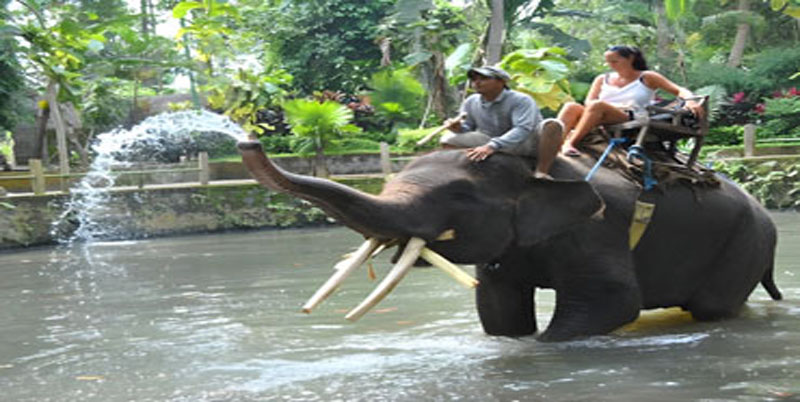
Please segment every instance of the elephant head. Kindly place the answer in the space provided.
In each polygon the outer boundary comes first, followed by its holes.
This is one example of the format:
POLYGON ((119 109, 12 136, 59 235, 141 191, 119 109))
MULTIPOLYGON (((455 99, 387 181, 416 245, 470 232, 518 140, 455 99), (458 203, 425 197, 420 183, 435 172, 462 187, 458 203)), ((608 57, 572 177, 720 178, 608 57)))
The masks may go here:
POLYGON ((602 214, 604 203, 591 186, 584 181, 555 181, 534 179, 526 162, 517 157, 497 153, 485 162, 475 163, 468 160, 463 151, 451 150, 434 152, 417 158, 385 185, 379 195, 367 194, 329 180, 290 173, 273 164, 263 152, 258 142, 241 142, 239 147, 245 166, 260 184, 270 189, 287 193, 312 202, 343 224, 365 236, 368 240, 354 253, 337 265, 337 271, 303 308, 307 312, 334 290, 349 273, 383 248, 396 244, 405 247, 394 268, 363 303, 348 314, 347 319, 357 319, 377 303, 398 283, 417 259, 421 257, 438 266, 443 267, 464 283, 473 286, 478 284, 448 261, 470 264, 492 263, 513 248, 530 247, 602 214))

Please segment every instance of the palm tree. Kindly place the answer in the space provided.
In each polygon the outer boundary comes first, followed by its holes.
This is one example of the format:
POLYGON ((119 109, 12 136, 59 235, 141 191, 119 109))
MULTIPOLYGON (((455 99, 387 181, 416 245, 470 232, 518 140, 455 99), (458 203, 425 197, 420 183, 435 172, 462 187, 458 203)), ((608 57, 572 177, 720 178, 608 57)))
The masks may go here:
POLYGON ((320 177, 328 177, 329 173, 324 154, 324 148, 330 143, 331 139, 338 137, 345 133, 352 133, 360 131, 358 127, 349 123, 353 117, 353 112, 342 104, 332 101, 319 102, 314 100, 297 99, 284 102, 283 107, 292 132, 300 139, 295 148, 300 152, 305 153, 312 149, 316 152, 313 167, 314 175, 320 177))

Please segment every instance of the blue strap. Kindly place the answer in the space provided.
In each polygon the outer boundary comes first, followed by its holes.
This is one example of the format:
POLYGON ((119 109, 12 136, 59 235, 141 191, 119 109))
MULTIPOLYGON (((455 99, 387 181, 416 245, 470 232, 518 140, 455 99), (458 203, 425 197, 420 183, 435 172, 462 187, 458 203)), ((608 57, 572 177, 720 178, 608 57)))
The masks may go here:
POLYGON ((644 164, 643 182, 644 190, 647 191, 651 190, 657 183, 657 180, 653 177, 652 172, 652 163, 650 158, 646 154, 643 148, 637 145, 630 146, 628 153, 628 160, 633 162, 633 159, 640 159, 644 164))
POLYGON ((628 138, 611 138, 609 144, 601 156, 593 167, 589 172, 585 178, 585 181, 589 181, 599 168, 615 146, 619 144, 622 144, 628 141, 628 138))

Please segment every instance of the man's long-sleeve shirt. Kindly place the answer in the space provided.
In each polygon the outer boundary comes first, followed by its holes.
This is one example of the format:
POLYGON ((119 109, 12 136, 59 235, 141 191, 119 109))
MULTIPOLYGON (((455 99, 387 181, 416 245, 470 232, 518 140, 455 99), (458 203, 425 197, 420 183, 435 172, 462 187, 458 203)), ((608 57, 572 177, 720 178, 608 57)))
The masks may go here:
POLYGON ((490 146, 496 149, 511 148, 524 142, 533 132, 542 120, 542 116, 536 103, 527 95, 513 90, 505 89, 494 101, 485 101, 480 94, 474 94, 467 98, 462 106, 461 111, 466 112, 467 116, 462 124, 462 132, 479 131, 491 137, 490 146))

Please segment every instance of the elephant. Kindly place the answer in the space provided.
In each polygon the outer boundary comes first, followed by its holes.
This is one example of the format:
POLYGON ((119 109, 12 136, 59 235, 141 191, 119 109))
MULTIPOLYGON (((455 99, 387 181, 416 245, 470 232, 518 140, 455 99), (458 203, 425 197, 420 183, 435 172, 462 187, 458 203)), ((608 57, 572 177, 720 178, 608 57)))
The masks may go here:
POLYGON ((377 252, 376 248, 397 244, 404 253, 382 284, 347 318, 359 317, 397 284, 410 264, 418 260, 421 250, 454 263, 475 265, 477 278, 476 301, 479 319, 486 334, 514 337, 536 335, 540 341, 561 341, 608 333, 636 319, 642 309, 681 307, 699 321, 735 317, 759 282, 775 301, 782 297, 772 277, 777 231, 765 209, 752 197, 722 176, 718 186, 703 187, 675 184, 662 192, 652 192, 656 207, 646 231, 633 251, 629 245, 629 227, 641 186, 609 168, 601 167, 588 183, 584 178, 596 160, 586 155, 576 158, 558 156, 551 170, 552 180, 533 178, 531 160, 498 152, 483 162, 470 162, 463 150, 439 150, 417 157, 385 184, 379 195, 368 194, 329 180, 290 173, 273 164, 256 141, 242 141, 238 146, 245 166, 260 185, 310 201, 343 224, 365 236, 368 240, 337 272, 315 296, 307 311, 337 287, 345 273, 377 252), (555 309, 548 327, 539 334, 535 315, 534 292, 538 288, 555 290, 555 309))

